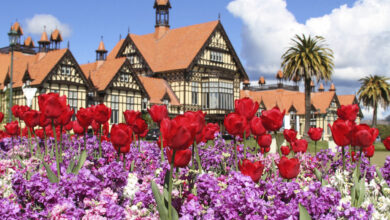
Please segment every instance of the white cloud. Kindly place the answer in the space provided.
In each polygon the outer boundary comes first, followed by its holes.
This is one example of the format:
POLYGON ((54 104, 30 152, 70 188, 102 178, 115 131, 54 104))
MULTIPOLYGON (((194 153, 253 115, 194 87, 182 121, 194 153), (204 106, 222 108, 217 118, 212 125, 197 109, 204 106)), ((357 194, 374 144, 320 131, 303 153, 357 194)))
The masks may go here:
POLYGON ((27 25, 25 30, 28 33, 34 34, 41 35, 44 29, 45 26, 46 28, 46 32, 49 34, 54 30, 57 28, 60 32, 62 36, 62 37, 66 37, 70 36, 71 32, 71 29, 69 25, 61 22, 54 16, 50 14, 36 14, 31 18, 26 19, 26 23, 27 25))
MULTIPOLYGON (((373 109, 371 108, 364 108, 364 107, 361 109, 364 116, 364 119, 372 120, 373 113, 373 109)), ((386 118, 389 114, 389 112, 386 112, 383 108, 379 107, 377 110, 377 119, 382 119, 386 118)))
POLYGON ((298 23, 293 14, 287 9, 285 0, 235 0, 228 4, 228 10, 235 16, 240 18, 244 25, 242 32, 243 44, 242 56, 246 62, 246 69, 255 80, 262 74, 275 74, 280 67, 281 56, 291 44, 291 39, 294 35, 303 33, 324 36, 329 47, 334 51, 335 70, 333 80, 356 80, 369 74, 385 75, 390 76, 390 0, 359 0, 351 7, 343 5, 335 9, 329 14, 307 20, 305 24, 298 23))

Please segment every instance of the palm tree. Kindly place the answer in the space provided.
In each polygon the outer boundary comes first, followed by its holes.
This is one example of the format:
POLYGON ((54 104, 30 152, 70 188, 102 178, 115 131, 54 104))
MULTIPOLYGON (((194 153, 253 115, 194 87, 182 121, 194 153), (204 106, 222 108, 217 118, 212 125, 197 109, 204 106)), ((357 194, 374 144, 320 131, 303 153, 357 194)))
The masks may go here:
POLYGON ((370 75, 359 80, 361 83, 361 87, 358 92, 359 97, 359 101, 362 101, 363 105, 373 108, 373 112, 372 127, 376 127, 377 121, 377 109, 379 104, 385 109, 390 103, 390 84, 386 81, 390 79, 390 78, 374 75, 375 76, 370 75))
POLYGON ((310 127, 311 94, 311 81, 315 78, 317 82, 321 80, 329 81, 333 72, 334 63, 333 62, 333 51, 328 48, 323 37, 319 36, 311 37, 310 34, 307 38, 303 33, 302 36, 297 35, 292 40, 293 44, 282 56, 282 66, 285 79, 291 80, 294 79, 301 79, 304 81, 305 91, 305 126, 304 135, 307 139, 307 133, 310 127))

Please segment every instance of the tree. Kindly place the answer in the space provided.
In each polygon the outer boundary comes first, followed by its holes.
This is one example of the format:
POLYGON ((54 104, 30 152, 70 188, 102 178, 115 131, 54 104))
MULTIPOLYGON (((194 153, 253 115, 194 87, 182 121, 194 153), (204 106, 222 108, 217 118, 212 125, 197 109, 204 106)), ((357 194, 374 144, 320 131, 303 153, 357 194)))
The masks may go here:
POLYGON ((332 75, 334 66, 333 59, 333 51, 328 48, 323 37, 319 36, 311 37, 310 34, 307 38, 303 33, 302 36, 297 35, 292 40, 293 44, 282 56, 282 65, 284 76, 284 78, 289 80, 296 79, 303 80, 305 88, 305 125, 304 136, 308 137, 307 133, 310 127, 311 94, 311 82, 314 78, 317 82, 321 80, 329 81, 332 75))
POLYGON ((387 82, 390 78, 384 77, 385 76, 370 75, 359 80, 361 83, 361 87, 358 92, 359 97, 359 101, 361 101, 364 106, 373 108, 373 112, 372 127, 376 127, 377 123, 377 109, 379 104, 385 109, 390 103, 390 84, 387 82))

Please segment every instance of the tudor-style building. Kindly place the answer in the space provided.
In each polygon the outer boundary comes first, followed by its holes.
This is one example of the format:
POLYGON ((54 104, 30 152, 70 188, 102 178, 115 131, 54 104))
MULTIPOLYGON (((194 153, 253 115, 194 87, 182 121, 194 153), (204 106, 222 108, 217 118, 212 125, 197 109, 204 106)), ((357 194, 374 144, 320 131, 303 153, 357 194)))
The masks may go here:
MULTIPOLYGON (((305 96, 304 92, 300 92, 297 84, 293 85, 287 85, 282 82, 283 74, 281 71, 277 71, 276 78, 279 82, 274 85, 265 83, 264 77, 260 77, 258 86, 251 86, 247 83, 241 91, 240 98, 248 97, 259 103, 258 115, 261 115, 261 111, 271 109, 276 106, 282 111, 285 110, 285 115, 283 123, 283 129, 288 129, 292 128, 298 131, 298 135, 303 136, 305 120, 305 96)), ((342 105, 358 104, 358 102, 355 95, 337 95, 335 86, 332 82, 328 91, 326 92, 322 83, 319 86, 318 91, 315 91, 315 86, 312 82, 311 105, 311 113, 310 126, 323 128, 324 132, 323 138, 328 141, 331 136, 331 132, 328 124, 332 124, 337 118, 337 109, 342 105)), ((360 110, 355 123, 360 123, 360 119, 364 116, 360 110)))
MULTIPOLYGON (((22 105, 28 104, 25 97, 27 93, 33 96, 30 107, 34 109, 38 109, 38 101, 37 97, 41 94, 49 92, 55 92, 67 96, 69 105, 76 110, 82 107, 86 107, 86 101, 91 93, 92 85, 89 80, 85 77, 80 67, 69 49, 60 49, 60 44, 62 38, 58 30, 54 30, 49 41, 46 32, 43 32, 38 48, 34 47, 34 43, 29 36, 22 44, 20 39, 24 32, 17 21, 10 27, 18 33, 18 43, 14 46, 13 69, 13 104, 22 105)), ((0 48, 0 88, 3 92, 1 94, 1 104, 0 111, 4 112, 8 112, 8 95, 4 92, 10 85, 10 72, 11 52, 9 47, 0 48)))
POLYGON ((170 109, 170 113, 180 113, 190 110, 202 110, 207 113, 208 120, 222 122, 224 115, 234 110, 234 100, 240 97, 240 82, 249 79, 223 27, 219 20, 175 29, 171 29, 169 23, 169 11, 171 5, 169 0, 156 0, 154 6, 156 10, 156 21, 154 33, 144 35, 128 34, 125 39, 121 39, 109 54, 107 60, 126 57, 135 72, 143 77, 153 77, 148 79, 144 78, 143 82, 155 81, 157 77, 161 82, 161 86, 165 86, 164 79, 167 83, 166 91, 172 90, 180 103, 180 108, 170 109))

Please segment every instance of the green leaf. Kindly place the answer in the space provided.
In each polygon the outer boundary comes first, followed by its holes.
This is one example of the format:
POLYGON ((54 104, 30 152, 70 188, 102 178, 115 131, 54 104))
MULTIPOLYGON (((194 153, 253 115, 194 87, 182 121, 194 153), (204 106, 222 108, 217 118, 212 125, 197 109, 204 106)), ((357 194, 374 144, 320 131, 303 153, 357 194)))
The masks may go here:
POLYGON ((81 153, 77 166, 73 168, 72 173, 73 173, 77 175, 80 169, 81 169, 85 162, 87 157, 87 154, 86 150, 83 150, 81 153))
POLYGON ((365 186, 365 174, 364 176, 360 181, 358 186, 359 190, 359 197, 356 204, 356 207, 360 207, 363 202, 365 198, 365 191, 366 193, 365 186))
POLYGON ((311 220, 311 217, 308 212, 306 208, 300 204, 299 205, 299 219, 302 220, 311 220))
POLYGON ((46 170, 48 178, 50 181, 50 182, 54 183, 58 183, 59 181, 58 177, 55 174, 51 169, 50 166, 43 161, 43 164, 46 170))
POLYGON ((158 188, 156 183, 152 180, 151 182, 151 186, 154 197, 157 205, 157 209, 159 213, 160 217, 160 219, 164 220, 168 220, 168 210, 165 205, 162 198, 161 194, 158 188))
POLYGON ((134 171, 135 161, 134 159, 131 163, 130 170, 130 172, 133 172, 134 171))
POLYGON ((67 173, 71 173, 72 169, 73 171, 75 161, 73 160, 75 159, 71 159, 71 160, 66 171, 67 173))
POLYGON ((382 184, 382 188, 389 188, 388 184, 387 183, 384 179, 381 172, 377 166, 376 168, 376 172, 380 181, 385 183, 384 184, 383 186, 382 184))
POLYGON ((322 176, 320 172, 317 168, 314 168, 314 173, 317 178, 321 183, 322 181, 322 176))

